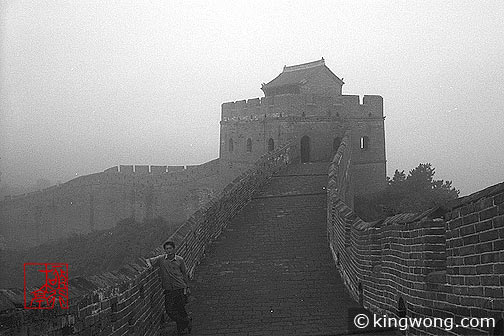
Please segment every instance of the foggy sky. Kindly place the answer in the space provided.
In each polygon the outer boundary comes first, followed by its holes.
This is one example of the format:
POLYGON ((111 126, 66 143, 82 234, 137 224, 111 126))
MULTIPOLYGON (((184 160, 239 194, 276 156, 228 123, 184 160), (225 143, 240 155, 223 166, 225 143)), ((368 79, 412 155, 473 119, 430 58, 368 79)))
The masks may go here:
POLYGON ((40 178, 63 182, 121 164, 147 164, 172 165, 199 164, 218 157, 220 105, 225 102, 262 96, 261 83, 270 81, 281 72, 284 65, 298 64, 325 58, 327 66, 346 83, 343 87, 343 94, 377 94, 383 96, 386 133, 387 173, 390 177, 396 169, 409 171, 421 163, 430 162, 436 169, 435 178, 449 180, 465 195, 504 180, 504 152, 502 141, 504 122, 504 8, 503 1, 409 1, 405 2, 367 1, 210 1, 204 2, 153 0, 23 1, 6 0, 0 6, 0 167, 2 183, 31 184, 40 178))

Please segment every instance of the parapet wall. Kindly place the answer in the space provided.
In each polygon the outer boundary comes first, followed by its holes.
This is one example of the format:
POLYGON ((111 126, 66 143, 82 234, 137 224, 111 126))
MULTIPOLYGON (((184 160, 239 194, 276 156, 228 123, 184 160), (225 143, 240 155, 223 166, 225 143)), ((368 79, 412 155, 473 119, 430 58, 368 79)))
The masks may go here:
MULTIPOLYGON (((501 325, 504 317, 504 182, 453 202, 442 208, 435 208, 420 214, 402 214, 377 222, 370 223, 362 221, 346 203, 346 197, 342 191, 348 183, 346 172, 347 162, 339 149, 329 171, 330 179, 328 190, 328 238, 335 262, 346 285, 353 298, 372 311, 402 317, 434 317, 441 318, 454 317, 457 323, 466 317, 476 317, 495 318, 495 322, 501 325)), ((416 335, 491 335, 498 329, 488 327, 470 329, 456 328, 449 331, 435 327, 427 329, 411 328, 407 334, 416 335)))
POLYGON ((230 121, 247 121, 262 120, 266 118, 309 117, 352 118, 383 118, 383 97, 375 95, 365 95, 361 104, 359 95, 323 96, 312 94, 283 94, 281 95, 223 103, 221 120, 225 122, 230 121))
MULTIPOLYGON (((22 292, 4 290, 0 292, 0 306, 6 307, 0 317, 0 334, 19 335, 132 335, 140 336, 157 335, 164 317, 164 304, 160 280, 156 269, 147 269, 143 259, 139 259, 138 264, 127 265, 116 272, 85 278, 74 278, 69 281, 70 299, 70 309, 64 310, 58 308, 51 310, 26 310, 18 308, 22 301, 22 292)), ((220 233, 232 217, 240 211, 250 200, 254 192, 258 189, 276 172, 297 159, 298 148, 294 142, 260 158, 249 170, 239 176, 214 198, 195 213, 169 238, 178 245, 177 253, 183 256, 191 273, 204 255, 207 247, 220 233)), ((162 253, 161 246, 151 253, 157 255, 162 253)))
POLYGON ((169 218, 178 221, 184 221, 199 205, 199 198, 205 198, 203 194, 210 193, 220 189, 219 160, 217 159, 200 165, 190 166, 126 166, 112 167, 102 172, 79 177, 65 183, 32 193, 5 198, 0 204, 0 234, 4 239, 8 248, 24 247, 34 245, 73 234, 84 233, 94 230, 110 228, 124 218, 134 218, 138 220, 159 217, 169 218))

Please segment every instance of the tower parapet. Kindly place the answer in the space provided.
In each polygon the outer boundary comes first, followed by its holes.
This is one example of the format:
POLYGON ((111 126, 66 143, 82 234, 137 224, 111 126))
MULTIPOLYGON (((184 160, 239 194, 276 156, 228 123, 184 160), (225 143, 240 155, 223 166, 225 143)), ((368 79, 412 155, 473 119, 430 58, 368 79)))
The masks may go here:
POLYGON ((342 95, 337 97, 327 96, 322 96, 314 94, 283 94, 281 95, 243 100, 232 102, 227 102, 222 104, 221 122, 246 121, 253 121, 262 120, 266 118, 313 117, 346 118, 346 119, 359 118, 383 118, 383 97, 375 95, 365 95, 361 104, 359 95, 342 95))

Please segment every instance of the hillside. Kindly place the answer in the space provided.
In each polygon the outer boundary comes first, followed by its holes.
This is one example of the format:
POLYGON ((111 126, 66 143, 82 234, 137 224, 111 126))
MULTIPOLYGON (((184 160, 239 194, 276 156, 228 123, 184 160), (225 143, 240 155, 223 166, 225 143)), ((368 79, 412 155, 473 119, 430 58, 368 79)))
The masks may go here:
POLYGON ((0 266, 2 270, 0 277, 0 288, 23 288, 23 264, 28 262, 35 263, 40 262, 65 263, 69 264, 69 277, 93 275, 117 269, 123 264, 134 261, 139 257, 144 256, 157 247, 172 234, 181 223, 171 223, 161 218, 142 223, 127 219, 119 222, 114 228, 71 237, 66 239, 40 245, 23 251, 3 250, 0 254, 0 266))

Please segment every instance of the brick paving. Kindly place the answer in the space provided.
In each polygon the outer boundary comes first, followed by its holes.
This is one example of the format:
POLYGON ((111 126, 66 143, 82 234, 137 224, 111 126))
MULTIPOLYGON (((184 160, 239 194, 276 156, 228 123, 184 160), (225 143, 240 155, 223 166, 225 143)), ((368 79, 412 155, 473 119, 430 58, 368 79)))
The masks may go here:
POLYGON ((232 221, 216 242, 211 245, 205 258, 197 268, 191 284, 193 294, 188 309, 193 317, 193 335, 335 335, 347 333, 347 308, 359 306, 349 297, 334 265, 326 239, 326 205, 325 184, 327 180, 327 163, 311 163, 292 166, 286 171, 274 176, 271 181, 232 221))

